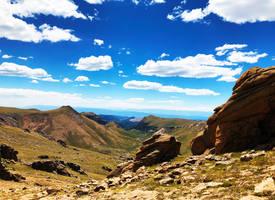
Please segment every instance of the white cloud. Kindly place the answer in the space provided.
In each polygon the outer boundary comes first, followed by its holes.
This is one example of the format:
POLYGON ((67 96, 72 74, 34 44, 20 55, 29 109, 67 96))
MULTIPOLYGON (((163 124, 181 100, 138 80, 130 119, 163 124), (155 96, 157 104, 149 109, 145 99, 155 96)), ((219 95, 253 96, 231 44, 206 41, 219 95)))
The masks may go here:
POLYGON ((108 45, 108 48, 111 49, 112 47, 112 45, 108 45))
POLYGON ((165 0, 152 0, 151 3, 152 4, 156 4, 165 3, 165 0))
POLYGON ((76 42, 80 40, 80 39, 70 33, 73 31, 69 29, 61 29, 55 26, 52 27, 47 24, 44 24, 39 27, 39 28, 42 32, 40 33, 42 34, 41 37, 43 37, 39 40, 47 40, 52 42, 65 41, 71 41, 76 42))
POLYGON ((244 48, 248 46, 247 44, 223 44, 225 45, 216 48, 215 50, 217 51, 217 55, 220 56, 225 55, 228 51, 233 50, 240 49, 244 48))
POLYGON ((86 86, 86 84, 80 84, 77 86, 82 87, 86 86))
POLYGON ((273 57, 272 59, 274 62, 275 58, 275 57, 273 57))
POLYGON ((53 0, 42 0, 38 1, 34 0, 14 1, 2 0, 0 6, 0 38, 6 38, 12 40, 17 40, 27 42, 40 42, 44 40, 49 40, 53 42, 57 42, 57 37, 59 42, 61 40, 65 40, 78 41, 79 39, 71 34, 69 29, 65 30, 54 26, 52 27, 46 24, 41 26, 38 28, 33 24, 29 24, 21 18, 30 17, 34 18, 35 16, 40 14, 58 16, 66 18, 69 17, 81 18, 86 19, 86 17, 82 14, 77 11, 78 7, 70 0, 61 0, 57 1, 53 0))
POLYGON ((84 0, 88 3, 93 4, 101 4, 106 0, 84 0))
POLYGON ((37 84, 40 83, 36 80, 32 80, 31 83, 37 84))
POLYGON ((100 83, 107 85, 115 85, 115 83, 107 81, 103 81, 100 83))
POLYGON ((118 71, 119 74, 122 74, 125 73, 121 70, 118 71))
POLYGON ((91 87, 100 87, 100 85, 96 84, 90 84, 91 87))
POLYGON ((17 58, 23 60, 28 60, 28 57, 24 57, 20 56, 17 58))
POLYGON ((70 105, 74 107, 99 108, 112 109, 123 109, 127 110, 131 109, 136 110, 143 110, 147 109, 164 110, 190 111, 199 111, 212 112, 213 108, 208 106, 195 105, 191 106, 187 106, 179 102, 170 103, 154 100, 157 102, 152 102, 140 99, 135 98, 125 99, 101 98, 84 98, 81 94, 75 93, 66 93, 51 91, 45 91, 28 89, 6 88, 0 88, 0 101, 2 106, 17 107, 22 107, 38 105, 57 106, 70 105))
POLYGON ((130 51, 126 51, 126 54, 129 55, 132 53, 130 51))
POLYGON ((75 80, 75 81, 80 82, 90 81, 90 79, 88 77, 84 76, 78 76, 75 80))
POLYGON ((196 21, 202 19, 211 13, 215 14, 221 17, 225 21, 234 23, 241 24, 249 22, 251 23, 269 21, 275 21, 275 1, 271 0, 240 0, 236 1, 228 0, 209 0, 206 8, 200 8, 194 9, 190 11, 183 11, 180 16, 177 11, 171 14, 170 19, 174 19, 180 17, 181 17, 183 21, 187 22, 192 21, 196 21))
POLYGON ((99 39, 94 39, 94 43, 93 43, 96 47, 96 45, 99 46, 103 45, 104 43, 104 41, 99 39))
POLYGON ((155 82, 144 81, 140 81, 132 80, 134 81, 129 81, 124 84, 123 87, 127 89, 147 90, 155 90, 161 92, 162 92, 183 93, 187 95, 196 95, 194 96, 203 95, 212 95, 216 96, 221 94, 215 92, 208 89, 197 89, 181 88, 174 86, 165 86, 159 83, 155 82))
POLYGON ((105 56, 101 56, 97 57, 93 56, 82 58, 80 58, 77 64, 68 64, 71 66, 75 66, 77 70, 94 71, 104 70, 108 70, 112 68, 113 67, 113 63, 111 57, 107 55, 105 56))
POLYGON ((62 81, 65 83, 73 82, 72 81, 72 80, 68 78, 64 78, 62 81))
POLYGON ((6 54, 1 57, 4 59, 8 59, 14 57, 12 55, 8 55, 6 54))
POLYGON ((169 57, 170 55, 166 53, 162 53, 160 57, 160 58, 169 57))
POLYGON ((264 54, 259 54, 256 52, 252 51, 246 52, 234 51, 230 53, 229 54, 229 55, 227 59, 232 62, 239 62, 254 63, 258 62, 259 59, 267 56, 269 54, 263 53, 264 54))
POLYGON ((5 76, 24 77, 45 81, 53 82, 57 82, 60 80, 56 80, 51 77, 44 69, 40 68, 33 69, 23 65, 19 65, 14 63, 3 62, 0 66, 0 75, 5 76))
POLYGON ((132 0, 133 3, 137 5, 141 2, 138 0, 132 0))
POLYGON ((180 58, 172 61, 168 60, 161 60, 157 61, 149 60, 143 65, 139 66, 137 69, 138 73, 149 76, 168 77, 175 77, 177 76, 187 78, 214 78, 220 76, 224 79, 221 80, 230 80, 229 78, 230 76, 232 81, 237 79, 233 76, 239 75, 242 71, 241 66, 235 69, 221 66, 231 66, 236 64, 226 61, 220 61, 215 59, 214 55, 197 54, 196 56, 189 56, 185 58, 180 58))
POLYGON ((209 14, 200 8, 197 9, 194 9, 190 11, 187 10, 182 13, 181 16, 182 20, 186 22, 195 21, 201 20, 202 19, 209 14))

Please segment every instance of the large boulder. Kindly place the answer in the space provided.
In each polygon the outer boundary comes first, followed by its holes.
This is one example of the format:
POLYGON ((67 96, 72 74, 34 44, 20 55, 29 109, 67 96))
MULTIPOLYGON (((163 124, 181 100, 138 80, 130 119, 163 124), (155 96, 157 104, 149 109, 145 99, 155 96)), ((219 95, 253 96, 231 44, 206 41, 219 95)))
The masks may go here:
POLYGON ((119 165, 108 175, 108 178, 114 177, 119 175, 129 170, 130 171, 134 171, 138 170, 141 166, 150 166, 154 164, 161 163, 169 160, 175 157, 179 154, 180 150, 181 143, 177 141, 176 140, 174 136, 169 135, 165 134, 165 129, 162 129, 157 132, 151 137, 142 143, 142 145, 136 155, 135 159, 132 161, 126 162, 119 165))
POLYGON ((24 180, 26 179, 22 176, 18 174, 14 174, 8 171, 8 170, 4 165, 1 160, 1 157, 0 159, 0 179, 9 181, 13 181, 18 182, 22 180, 24 180))
POLYGON ((56 173, 65 176, 72 176, 66 169, 65 165, 67 165, 62 161, 55 161, 48 160, 44 161, 36 161, 31 164, 31 167, 34 169, 49 172, 56 173))
POLYGON ((214 114, 208 119, 206 128, 193 139, 191 143, 191 149, 193 154, 203 154, 207 149, 207 151, 211 150, 218 154, 236 151, 241 151, 252 148, 260 144, 268 143, 275 135, 275 67, 271 67, 264 69, 257 66, 246 71, 237 81, 233 89, 233 94, 225 104, 214 109, 214 114))
POLYGON ((7 159, 7 160, 11 160, 18 161, 18 158, 17 157, 18 151, 16 151, 11 147, 4 144, 1 144, 0 147, 0 158, 7 159))

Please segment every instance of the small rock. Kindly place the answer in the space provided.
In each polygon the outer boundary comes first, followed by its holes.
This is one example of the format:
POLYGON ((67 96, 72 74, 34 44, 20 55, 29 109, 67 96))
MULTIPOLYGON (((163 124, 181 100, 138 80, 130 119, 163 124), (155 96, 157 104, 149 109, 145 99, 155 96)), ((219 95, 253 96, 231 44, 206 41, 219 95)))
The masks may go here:
POLYGON ((273 178, 269 177, 271 178, 268 178, 264 180, 260 183, 255 186, 255 188, 254 193, 259 194, 270 194, 274 192, 275 190, 275 186, 273 178))
POLYGON ((100 190, 105 190, 106 188, 102 185, 95 187, 94 191, 97 192, 102 191, 100 190))
POLYGON ((264 198, 251 195, 247 195, 249 196, 245 196, 240 199, 241 200, 267 200, 267 198, 264 198))
POLYGON ((83 189, 85 190, 77 190, 76 193, 79 197, 81 196, 88 195, 89 191, 88 189, 83 189))
POLYGON ((158 182, 162 185, 170 184, 174 183, 174 179, 170 177, 166 177, 162 179, 158 182))

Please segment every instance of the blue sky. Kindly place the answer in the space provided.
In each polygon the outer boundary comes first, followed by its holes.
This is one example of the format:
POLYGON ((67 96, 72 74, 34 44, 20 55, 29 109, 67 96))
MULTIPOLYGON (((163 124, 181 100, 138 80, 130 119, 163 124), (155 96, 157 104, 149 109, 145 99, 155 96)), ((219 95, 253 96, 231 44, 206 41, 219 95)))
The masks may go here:
POLYGON ((71 105, 75 107, 79 107, 146 111, 150 110, 163 110, 170 114, 176 112, 211 112, 215 107, 224 103, 230 96, 236 80, 246 69, 255 66, 268 67, 274 65, 275 59, 275 39, 274 35, 275 27, 275 0, 241 0, 237 1, 223 0, 186 1, 178 0, 73 0, 61 0, 57 2, 53 0, 2 0, 0 7, 0 99, 2 106, 28 107, 37 105, 54 106, 71 105))

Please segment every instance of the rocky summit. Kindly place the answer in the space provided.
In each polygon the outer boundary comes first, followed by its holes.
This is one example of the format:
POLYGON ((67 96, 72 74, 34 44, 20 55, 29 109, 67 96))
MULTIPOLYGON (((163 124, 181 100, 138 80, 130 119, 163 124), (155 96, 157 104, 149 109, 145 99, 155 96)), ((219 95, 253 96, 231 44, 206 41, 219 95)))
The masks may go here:
POLYGON ((259 67, 255 67, 246 71, 237 81, 233 89, 233 94, 226 103, 214 109, 214 114, 208 119, 206 128, 193 139, 191 143, 191 149, 193 154, 214 153, 220 154, 223 153, 237 151, 241 151, 253 148, 259 144, 263 144, 262 148, 271 148, 274 146, 275 128, 275 117, 274 113, 275 109, 275 67, 271 67, 263 69, 259 67))
POLYGON ((151 137, 142 143, 142 145, 136 155, 135 160, 131 161, 118 165, 116 169, 111 172, 108 176, 108 177, 112 177, 117 176, 126 171, 131 170, 129 171, 134 171, 138 170, 141 166, 151 166, 151 165, 163 162, 168 161, 175 157, 179 154, 181 143, 177 141, 176 140, 174 136, 172 136, 165 134, 165 129, 162 129, 157 132, 151 137))

